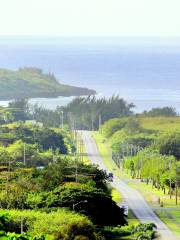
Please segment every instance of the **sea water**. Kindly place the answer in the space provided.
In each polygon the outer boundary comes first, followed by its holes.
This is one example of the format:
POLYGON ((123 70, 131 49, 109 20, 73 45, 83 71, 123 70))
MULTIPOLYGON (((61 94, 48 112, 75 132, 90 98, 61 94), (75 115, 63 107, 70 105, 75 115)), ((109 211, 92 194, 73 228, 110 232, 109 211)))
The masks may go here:
MULTIPOLYGON (((114 94, 118 95, 129 102, 133 102, 136 106, 135 111, 138 112, 156 107, 170 106, 176 108, 180 113, 180 39, 154 38, 78 38, 50 38, 46 37, 40 38, 8 37, 0 38, 0 67, 16 70, 20 67, 27 66, 33 66, 41 68, 46 72, 53 72, 61 83, 95 89, 99 96, 110 96, 114 94)), ((32 104, 37 102, 45 107, 54 109, 58 105, 64 105, 73 99, 60 97, 48 99, 44 98, 31 100, 32 104)), ((7 105, 8 101, 1 101, 0 105, 7 105)))

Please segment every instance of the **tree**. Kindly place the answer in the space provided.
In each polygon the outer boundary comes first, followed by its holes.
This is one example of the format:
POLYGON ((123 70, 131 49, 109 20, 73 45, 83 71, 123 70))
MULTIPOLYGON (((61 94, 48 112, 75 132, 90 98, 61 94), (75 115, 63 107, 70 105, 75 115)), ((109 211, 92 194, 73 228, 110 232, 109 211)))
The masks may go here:
POLYGON ((104 136, 108 138, 112 136, 115 132, 124 128, 127 122, 127 118, 113 118, 115 119, 111 119, 104 123, 102 127, 102 132, 104 136))
POLYGON ((170 133, 166 133, 161 136, 157 141, 157 145, 161 154, 166 155, 172 155, 177 158, 176 159, 180 160, 180 132, 174 132, 170 133))
POLYGON ((175 116, 178 116, 178 113, 177 113, 175 108, 171 107, 165 107, 161 108, 153 108, 149 111, 145 111, 142 113, 146 116, 156 117, 157 116, 166 116, 168 117, 173 116, 171 117, 175 116))
POLYGON ((63 135, 60 133, 58 133, 49 128, 43 128, 43 130, 42 131, 38 131, 35 133, 35 137, 37 142, 42 148, 43 150, 47 150, 51 148, 54 151, 56 151, 56 149, 59 149, 62 154, 66 154, 67 152, 67 148, 64 141, 63 135))
POLYGON ((105 226, 110 225, 114 226, 115 225, 120 225, 122 226, 127 224, 124 213, 124 210, 118 207, 114 201, 112 200, 111 196, 107 194, 102 190, 86 184, 74 183, 68 183, 57 188, 48 195, 47 199, 47 203, 48 207, 67 207, 73 210, 73 204, 78 204, 74 206, 74 210, 82 213, 88 216, 92 219, 93 223, 97 225, 103 225, 105 226))
POLYGON ((141 132, 142 129, 141 128, 140 123, 138 118, 130 117, 129 119, 128 117, 127 123, 125 125, 125 131, 129 133, 133 134, 141 132))
POLYGON ((16 99, 13 101, 9 103, 8 108, 12 113, 13 118, 17 121, 24 121, 29 119, 30 118, 29 109, 30 105, 29 107, 28 99, 27 99, 23 98, 25 99, 16 99))
POLYGON ((112 96, 112 97, 108 99, 104 98, 88 97, 82 97, 76 98, 65 107, 63 107, 59 108, 59 110, 64 112, 65 120, 67 122, 69 121, 68 117, 70 112, 74 119, 77 130, 78 129, 98 129, 100 123, 99 119, 101 118, 101 122, 103 123, 108 120, 112 118, 116 118, 126 116, 132 115, 132 108, 135 106, 131 103, 127 103, 124 99, 122 99, 118 96, 112 96))

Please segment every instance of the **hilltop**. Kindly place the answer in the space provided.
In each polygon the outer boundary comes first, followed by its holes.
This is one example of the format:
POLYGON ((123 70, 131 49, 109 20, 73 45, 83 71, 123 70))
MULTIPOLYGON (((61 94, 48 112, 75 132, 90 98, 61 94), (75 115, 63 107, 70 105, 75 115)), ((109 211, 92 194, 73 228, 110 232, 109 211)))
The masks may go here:
POLYGON ((23 67, 25 68, 20 68, 16 71, 9 70, 5 69, 0 69, 0 100, 8 100, 16 98, 24 98, 47 97, 70 96, 92 95, 96 94, 96 91, 85 88, 71 86, 59 83, 56 77, 51 73, 45 74, 41 69, 32 67, 23 67))

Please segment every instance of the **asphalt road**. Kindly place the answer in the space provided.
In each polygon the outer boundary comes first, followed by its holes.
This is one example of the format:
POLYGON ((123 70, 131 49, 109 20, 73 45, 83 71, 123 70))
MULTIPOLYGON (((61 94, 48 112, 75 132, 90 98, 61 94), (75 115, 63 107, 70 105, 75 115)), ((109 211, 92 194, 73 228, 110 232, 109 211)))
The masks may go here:
MULTIPOLYGON (((129 186, 124 182, 118 178, 119 177, 114 176, 114 181, 110 184, 115 188, 120 191, 128 206, 134 213, 139 220, 143 223, 147 223, 150 222, 154 223, 157 227, 157 230, 162 240, 177 240, 176 236, 172 233, 166 225, 160 220, 147 203, 139 192, 133 188, 129 186)), ((91 162, 99 165, 101 169, 106 170, 108 173, 108 170, 104 164, 102 159, 99 153, 95 140, 91 137, 91 132, 85 131, 81 131, 84 144, 87 154, 91 162)))

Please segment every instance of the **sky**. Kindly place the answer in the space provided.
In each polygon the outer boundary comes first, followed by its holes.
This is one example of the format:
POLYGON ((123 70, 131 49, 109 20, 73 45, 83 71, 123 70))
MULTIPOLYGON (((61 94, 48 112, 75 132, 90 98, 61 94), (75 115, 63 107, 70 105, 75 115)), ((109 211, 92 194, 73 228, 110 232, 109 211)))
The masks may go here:
POLYGON ((35 36, 95 36, 99 37, 106 36, 144 37, 180 37, 180 0, 0 0, 0 36, 14 35, 35 36))

